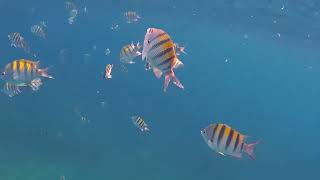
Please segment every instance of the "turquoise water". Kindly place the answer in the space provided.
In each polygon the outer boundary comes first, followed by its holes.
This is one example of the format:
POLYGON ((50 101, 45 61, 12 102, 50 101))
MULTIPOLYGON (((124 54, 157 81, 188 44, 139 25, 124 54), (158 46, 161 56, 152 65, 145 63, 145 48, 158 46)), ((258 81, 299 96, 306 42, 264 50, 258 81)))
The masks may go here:
POLYGON ((2 24, 0 31, 0 45, 1 67, 15 59, 23 58, 41 61, 42 67, 51 66, 50 73, 56 78, 52 80, 45 79, 44 84, 37 93, 27 91, 12 99, 0 93, 1 120, 0 133, 0 180, 57 180, 64 175, 66 180, 135 179, 169 180, 186 179, 247 179, 286 179, 319 178, 315 171, 319 168, 320 156, 320 147, 317 142, 320 112, 318 106, 320 88, 318 78, 320 74, 319 52, 320 4, 316 1, 274 1, 270 0, 254 1, 174 1, 74 1, 80 8, 87 5, 88 13, 80 12, 73 25, 68 24, 68 14, 63 1, 10 1, 0 0, 0 16, 2 24), (163 78, 159 80, 150 71, 146 71, 138 57, 136 64, 128 65, 126 73, 119 61, 119 53, 122 46, 133 41, 142 43, 147 27, 156 27, 166 30, 175 42, 186 45, 187 54, 179 57, 185 63, 185 67, 174 71, 185 87, 184 92, 170 84, 167 94, 163 92, 163 78), (200 131, 209 124, 218 122, 225 123, 250 137, 249 142, 263 139, 256 149, 257 160, 252 161, 245 154, 241 160, 219 155, 210 149, 202 139, 200 131), (20 32, 38 56, 34 58, 21 49, 11 47, 7 35, 12 32, 20 32), (30 26, 44 20, 48 22, 47 39, 40 39, 31 34, 30 26), (147 134, 142 133, 131 123, 130 116, 140 114, 150 126, 151 132, 147 134), (133 9, 143 17, 136 24, 126 24, 121 14, 133 9), (101 77, 107 63, 115 64, 112 79, 108 81, 101 77), (113 23, 120 25, 116 30, 109 29, 113 23), (105 48, 111 49, 110 55, 105 55, 105 48))

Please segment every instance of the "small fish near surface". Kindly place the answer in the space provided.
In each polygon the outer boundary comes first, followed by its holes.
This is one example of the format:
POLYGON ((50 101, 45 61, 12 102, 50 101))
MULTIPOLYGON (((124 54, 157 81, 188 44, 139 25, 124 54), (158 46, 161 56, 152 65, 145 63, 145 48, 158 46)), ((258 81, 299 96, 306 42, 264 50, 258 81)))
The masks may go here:
POLYGON ((140 18, 141 20, 141 16, 136 13, 138 12, 132 11, 128 11, 124 13, 124 16, 126 20, 126 22, 130 24, 131 23, 137 22, 140 18))
POLYGON ((203 138, 209 147, 213 150, 222 155, 227 155, 238 158, 242 158, 242 153, 246 153, 250 158, 254 160, 256 157, 254 153, 254 149, 255 147, 259 142, 259 141, 249 144, 245 143, 245 141, 248 136, 246 136, 242 134, 225 124, 210 124, 208 127, 204 128, 201 132, 201 134, 203 138))
POLYGON ((139 116, 135 116, 137 115, 133 116, 132 115, 131 119, 135 126, 137 127, 142 131, 150 131, 149 127, 148 126, 145 122, 143 118, 139 116))
POLYGON ((21 87, 29 87, 34 91, 40 90, 39 89, 42 84, 43 84, 41 78, 44 77, 52 79, 54 78, 48 74, 48 68, 40 69, 39 66, 39 61, 34 61, 23 59, 19 59, 21 60, 15 60, 5 66, 5 67, 1 74, 1 79, 5 81, 5 83, 2 92, 3 92, 10 97, 16 96, 17 95, 21 93, 21 87))
POLYGON ((113 64, 109 64, 105 67, 104 78, 107 79, 111 79, 112 77, 112 73, 111 75, 112 72, 113 64))
POLYGON ((175 75, 173 70, 184 65, 177 57, 174 44, 170 37, 164 30, 153 28, 148 28, 144 40, 142 56, 142 60, 146 59, 147 63, 149 63, 153 71, 157 78, 160 78, 163 74, 165 75, 164 90, 166 92, 168 85, 172 79, 175 85, 181 89, 185 88, 175 75))
POLYGON ((44 26, 42 25, 33 25, 33 27, 32 25, 30 29, 32 33, 32 34, 38 37, 42 38, 46 38, 47 35, 44 29, 44 26))
POLYGON ((133 42, 130 44, 126 45, 121 49, 120 56, 120 62, 130 64, 136 63, 132 60, 135 58, 136 58, 136 57, 141 55, 141 51, 140 53, 139 50, 141 47, 139 44, 139 41, 135 46, 133 43, 133 42))

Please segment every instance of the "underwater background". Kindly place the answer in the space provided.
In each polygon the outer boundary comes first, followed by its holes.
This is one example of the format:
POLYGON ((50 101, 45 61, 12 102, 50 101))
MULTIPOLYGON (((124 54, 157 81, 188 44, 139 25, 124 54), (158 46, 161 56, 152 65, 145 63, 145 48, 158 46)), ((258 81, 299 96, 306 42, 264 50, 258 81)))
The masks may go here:
POLYGON ((4 94, 0 93, 0 180, 60 180, 63 175, 66 180, 137 179, 159 180, 234 179, 246 180, 267 179, 317 179, 320 159, 319 131, 320 69, 320 2, 313 0, 221 0, 217 1, 147 0, 78 0, 74 3, 87 8, 87 13, 80 13, 73 24, 69 24, 65 1, 15 0, 0 0, 0 68, 14 60, 22 58, 41 61, 41 67, 49 67, 54 80, 44 80, 44 84, 38 92, 27 91, 16 97, 10 98, 4 94), (168 92, 163 93, 163 78, 158 79, 149 71, 145 71, 141 58, 137 56, 136 63, 124 66, 118 61, 121 46, 132 42, 142 42, 148 27, 164 28, 175 42, 186 45, 186 53, 178 57, 186 65, 175 72, 185 88, 184 92, 170 83, 168 92), (251 160, 244 154, 242 160, 220 155, 208 147, 199 132, 210 123, 226 123, 240 132, 250 136, 249 143, 261 139, 256 148, 256 160, 251 160), (20 32, 37 55, 36 59, 19 48, 11 47, 7 36, 12 32, 20 32), (48 22, 46 39, 39 39, 30 33, 30 26, 44 20, 48 22), (141 115, 151 128, 150 133, 142 133, 129 120, 132 115, 141 115), (122 17, 125 11, 135 11, 143 17, 136 23, 127 24, 122 17), (108 63, 114 63, 113 78, 109 80, 101 78, 105 67, 108 63), (115 30, 109 29, 112 24, 120 25, 115 30), (110 55, 105 55, 105 48, 110 48, 110 55))

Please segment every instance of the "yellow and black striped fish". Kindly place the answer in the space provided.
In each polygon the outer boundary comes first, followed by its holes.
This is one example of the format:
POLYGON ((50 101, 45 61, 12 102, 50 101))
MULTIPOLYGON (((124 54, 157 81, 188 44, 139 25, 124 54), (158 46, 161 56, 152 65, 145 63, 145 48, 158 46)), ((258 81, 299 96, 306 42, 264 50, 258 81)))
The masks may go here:
POLYGON ((32 61, 24 59, 19 59, 21 60, 15 60, 5 66, 4 70, 1 74, 1 79, 2 79, 6 82, 3 90, 7 95, 11 97, 20 93, 22 91, 18 88, 21 87, 29 87, 33 90, 35 91, 39 89, 39 88, 42 84, 41 77, 44 77, 53 79, 53 77, 49 75, 48 74, 48 68, 42 69, 39 68, 39 61, 32 61))
POLYGON ((247 137, 225 124, 210 124, 210 125, 202 130, 201 133, 205 141, 211 149, 212 149, 220 154, 225 155, 229 155, 234 157, 241 158, 242 157, 242 153, 244 152, 249 155, 250 159, 255 159, 254 148, 257 143, 258 145, 258 142, 257 142, 250 144, 246 144, 245 141, 247 137))
POLYGON ((180 82, 176 77, 174 73, 173 69, 182 66, 183 64, 177 57, 174 44, 169 35, 164 31, 160 29, 152 28, 148 28, 145 36, 142 55, 142 60, 146 59, 148 63, 150 63, 151 67, 153 70, 156 77, 160 78, 163 74, 165 75, 164 90, 165 92, 168 86, 171 79, 173 80, 175 85, 182 89, 184 89, 183 85, 180 82))
POLYGON ((132 60, 135 58, 136 58, 136 57, 141 55, 141 51, 140 53, 139 50, 141 47, 138 41, 137 45, 134 45, 133 42, 130 44, 128 44, 124 46, 123 47, 120 52, 120 60, 122 63, 126 63, 131 64, 136 63, 132 60))
POLYGON ((143 118, 139 116, 132 116, 131 119, 136 127, 137 127, 142 131, 148 131, 151 129, 149 129, 147 124, 145 122, 143 118))

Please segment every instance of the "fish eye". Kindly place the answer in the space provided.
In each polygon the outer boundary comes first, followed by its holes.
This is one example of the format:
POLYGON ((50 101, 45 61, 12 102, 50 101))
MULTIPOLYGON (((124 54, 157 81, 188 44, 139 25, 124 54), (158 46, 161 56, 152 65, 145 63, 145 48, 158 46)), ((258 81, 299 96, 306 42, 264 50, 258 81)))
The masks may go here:
POLYGON ((147 41, 149 45, 150 41, 150 40, 147 41))
POLYGON ((206 132, 207 131, 203 130, 203 134, 206 134, 206 132))
POLYGON ((7 74, 4 72, 1 73, 2 77, 3 76, 7 74))

